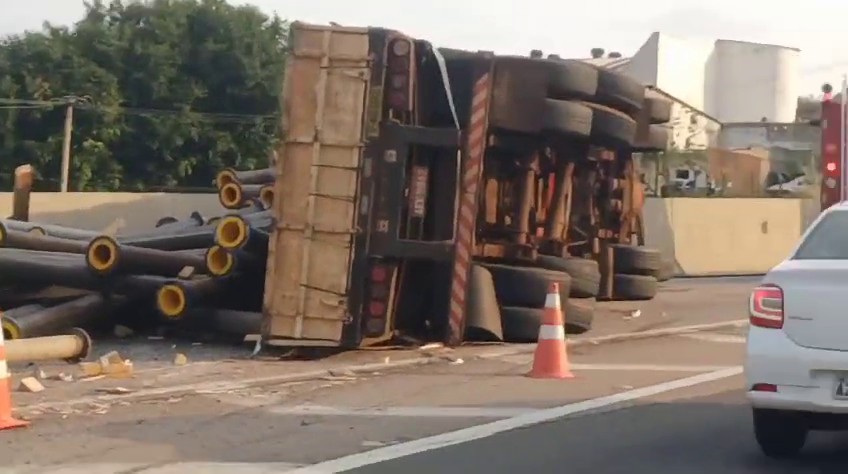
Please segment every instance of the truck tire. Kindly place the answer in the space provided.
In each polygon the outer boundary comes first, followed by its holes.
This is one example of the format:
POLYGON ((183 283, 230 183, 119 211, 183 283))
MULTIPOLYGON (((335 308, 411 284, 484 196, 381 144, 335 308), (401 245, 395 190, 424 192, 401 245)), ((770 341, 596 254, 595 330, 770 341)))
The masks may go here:
POLYGON ((651 124, 665 124, 671 120, 672 102, 658 97, 645 97, 643 107, 646 111, 651 124))
POLYGON ((667 127, 663 125, 650 125, 644 132, 638 132, 633 144, 632 150, 635 152, 653 152, 666 151, 669 147, 671 143, 671 130, 667 127))
POLYGON ((655 298, 658 288, 658 282, 654 276, 622 274, 614 274, 613 281, 613 299, 618 300, 649 300, 655 298))
POLYGON ((540 255, 537 259, 537 263, 540 267, 551 270, 555 270, 565 272, 571 276, 571 285, 570 298, 592 298, 596 296, 599 290, 601 276, 597 262, 591 259, 575 258, 574 257, 564 258, 544 255, 540 255))
POLYGON ((464 340, 476 342, 503 342, 503 333, 500 310, 497 299, 492 275, 487 269, 475 264, 471 268, 468 289, 467 310, 465 324, 464 340))
MULTIPOLYGON (((556 132, 560 129, 563 118, 557 114, 552 123, 546 123, 544 119, 547 113, 545 102, 552 97, 558 99, 592 100, 597 91, 597 71, 591 66, 582 64, 578 61, 560 61, 508 56, 495 57, 491 104, 489 112, 490 128, 536 136, 550 126, 552 131, 556 132)), ((577 125, 576 131, 571 128, 575 125, 565 127, 564 133, 570 136, 588 136, 588 132, 582 130, 590 124, 583 126, 577 125)), ((469 65, 462 73, 453 70, 459 84, 464 79, 470 80, 471 69, 469 65)), ((457 96, 458 109, 471 99, 463 100, 464 96, 457 96)))
POLYGON ((626 114, 606 106, 589 103, 582 103, 592 110, 591 133, 590 135, 592 144, 604 147, 614 148, 631 147, 636 137, 637 125, 636 121, 626 114))
POLYGON ((564 135, 565 136, 579 138, 585 138, 590 136, 592 130, 593 120, 593 115, 592 111, 585 103, 551 99, 546 99, 543 112, 542 131, 548 134, 558 136, 564 135))
POLYGON ((630 114, 638 113, 643 107, 645 96, 645 87, 640 83, 634 79, 626 75, 599 67, 597 92, 593 101, 630 114))
POLYGON ((591 299, 577 299, 579 300, 570 299, 564 307, 565 309, 565 329, 567 334, 582 334, 587 332, 591 329, 594 317, 595 309, 595 300, 591 299))
POLYGON ((503 333, 505 342, 514 343, 528 343, 537 342, 544 310, 539 308, 501 306, 501 310, 503 333))
POLYGON ((651 276, 653 276, 660 282, 668 281, 675 276, 676 270, 676 266, 674 261, 664 260, 661 263, 660 269, 654 272, 651 272, 651 276))
POLYGON ((614 268, 615 273, 643 275, 651 275, 660 270, 662 262, 661 254, 659 250, 647 247, 635 246, 624 244, 615 244, 611 246, 613 248, 614 268))
POLYGON ((585 62, 574 60, 546 60, 549 64, 548 97, 555 99, 569 99, 573 98, 590 99, 597 94, 599 71, 585 62))
POLYGON ((497 264, 482 264, 482 266, 491 272, 493 279, 498 302, 502 306, 537 308, 543 308, 546 300, 548 289, 551 283, 558 283, 560 292, 561 304, 565 304, 568 299, 571 285, 571 278, 566 272, 549 270, 542 268, 525 267, 497 264))
MULTIPOLYGON (((514 307, 501 307, 502 324, 505 343, 532 343, 538 341, 539 332, 544 316, 544 309, 540 308, 514 307)), ((566 320, 565 329, 566 334, 581 334, 590 330, 594 312, 585 305, 575 306, 566 306, 566 315, 570 310, 574 314, 572 322, 566 320)))

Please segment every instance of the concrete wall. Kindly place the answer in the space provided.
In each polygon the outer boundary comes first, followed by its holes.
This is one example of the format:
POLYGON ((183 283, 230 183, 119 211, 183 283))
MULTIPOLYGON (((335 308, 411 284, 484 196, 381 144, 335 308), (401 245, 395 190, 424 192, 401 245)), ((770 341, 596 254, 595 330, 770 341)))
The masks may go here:
MULTIPOLYGON (((94 230, 102 230, 120 218, 125 224, 121 232, 133 232, 153 228, 158 219, 165 216, 173 216, 179 218, 186 218, 195 210, 208 217, 225 213, 215 194, 120 193, 32 193, 30 220, 39 222, 73 226, 79 228, 94 230)), ((0 215, 7 216, 12 212, 12 193, 0 193, 0 215)))
POLYGON ((670 198, 666 199, 653 198, 647 200, 645 210, 646 244, 660 249, 666 257, 673 258, 677 265, 678 274, 693 276, 745 274, 763 274, 786 257, 796 244, 801 234, 817 212, 814 205, 807 200, 797 199, 744 198, 732 199, 670 198))
MULTIPOLYGON (((648 198, 645 205, 646 244, 660 249, 666 256, 675 259, 680 275, 762 274, 788 255, 802 232, 818 213, 818 203, 810 200, 751 198, 726 199, 670 198, 648 198)), ((225 213, 218 203, 216 195, 201 195, 114 193, 36 193, 32 195, 31 220, 100 231, 119 219, 125 221, 124 232, 142 231, 153 227, 156 221, 163 216, 186 217, 195 209, 208 218, 225 213)), ((0 212, 7 216, 11 209, 11 193, 0 193, 0 212)))

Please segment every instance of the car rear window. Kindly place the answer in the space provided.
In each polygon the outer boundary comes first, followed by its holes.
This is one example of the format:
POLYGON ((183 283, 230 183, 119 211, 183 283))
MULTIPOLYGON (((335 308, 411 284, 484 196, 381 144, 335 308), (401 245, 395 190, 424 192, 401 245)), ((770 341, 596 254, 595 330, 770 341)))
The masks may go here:
POLYGON ((793 258, 798 260, 829 259, 848 259, 848 211, 833 211, 824 216, 810 232, 799 247, 793 258))

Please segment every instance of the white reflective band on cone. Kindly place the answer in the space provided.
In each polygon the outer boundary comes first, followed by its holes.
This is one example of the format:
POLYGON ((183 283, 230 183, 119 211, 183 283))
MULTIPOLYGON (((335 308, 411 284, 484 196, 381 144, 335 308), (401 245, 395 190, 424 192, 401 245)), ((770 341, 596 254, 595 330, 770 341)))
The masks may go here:
POLYGON ((6 361, 4 360, 0 360, 0 380, 4 380, 8 378, 9 378, 10 375, 8 371, 8 366, 6 361))
POLYGON ((559 325, 541 325, 539 333, 539 340, 565 340, 565 331, 563 326, 559 325))
POLYGON ((554 308, 559 309, 561 308, 560 297, 559 293, 550 293, 546 295, 545 308, 554 308))

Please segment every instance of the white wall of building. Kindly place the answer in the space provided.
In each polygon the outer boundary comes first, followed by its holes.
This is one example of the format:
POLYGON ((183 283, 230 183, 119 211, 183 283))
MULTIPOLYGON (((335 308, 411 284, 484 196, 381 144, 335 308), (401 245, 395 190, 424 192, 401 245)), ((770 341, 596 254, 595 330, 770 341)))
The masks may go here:
POLYGON ((770 122, 794 122, 799 92, 799 50, 778 46, 723 40, 718 40, 715 44, 715 95, 716 109, 713 113, 724 122, 751 122, 763 120, 770 122))
POLYGON ((665 91, 697 109, 705 110, 706 63, 713 50, 713 41, 684 40, 660 34, 659 41, 657 87, 665 91))
POLYGON ((673 102, 671 118, 669 124, 672 128, 670 149, 677 150, 703 150, 717 145, 721 129, 721 125, 698 110, 679 102, 673 102))
POLYGON ((695 108, 700 109, 726 123, 761 121, 764 117, 770 122, 794 122, 799 88, 799 50, 780 46, 726 40, 710 41, 682 39, 654 32, 623 68, 624 72, 646 84, 657 87, 695 108))
POLYGON ((657 87, 658 73, 658 61, 659 43, 660 33, 653 33, 649 38, 629 60, 622 71, 646 85, 657 87))

